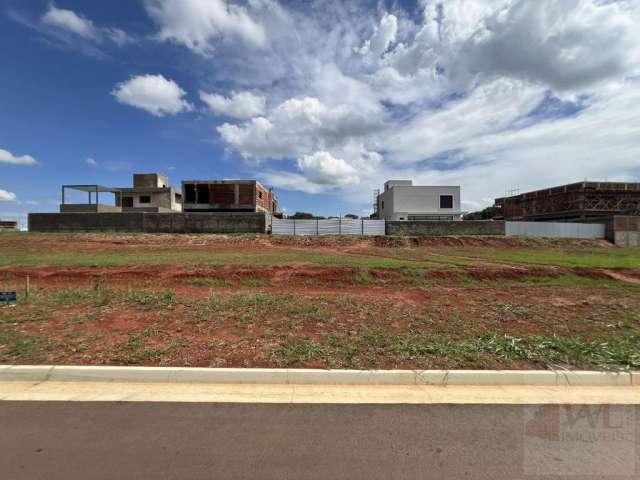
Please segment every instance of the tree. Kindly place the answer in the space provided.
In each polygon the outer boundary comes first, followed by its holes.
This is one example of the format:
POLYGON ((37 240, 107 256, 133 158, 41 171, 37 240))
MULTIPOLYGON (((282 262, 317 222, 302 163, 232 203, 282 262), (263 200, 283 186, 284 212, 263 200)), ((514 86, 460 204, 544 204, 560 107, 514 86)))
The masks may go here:
POLYGON ((314 214, 303 212, 297 212, 290 218, 295 219, 304 219, 308 220, 316 218, 312 215, 314 214))
POLYGON ((356 215, 352 214, 348 213, 350 214, 346 214, 344 217, 348 219, 358 219, 360 218, 356 215))
POLYGON ((463 220, 489 220, 501 215, 501 210, 497 207, 491 206, 486 208, 481 211, 474 212, 464 215, 463 220))

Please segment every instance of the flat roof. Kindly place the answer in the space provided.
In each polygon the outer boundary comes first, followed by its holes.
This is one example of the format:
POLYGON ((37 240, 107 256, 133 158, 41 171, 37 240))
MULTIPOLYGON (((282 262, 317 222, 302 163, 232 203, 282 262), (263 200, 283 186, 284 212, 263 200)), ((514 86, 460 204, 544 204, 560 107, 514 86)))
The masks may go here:
POLYGON ((640 183, 632 182, 609 182, 582 181, 562 185, 524 192, 514 195, 495 198, 496 201, 511 199, 526 198, 530 196, 559 194, 571 192, 577 192, 585 190, 598 191, 623 192, 627 191, 636 192, 640 192, 640 183))
POLYGON ((122 189, 112 187, 108 187, 95 184, 91 185, 73 185, 67 184, 62 186, 63 189, 69 189, 87 192, 94 192, 115 193, 121 193, 122 189))

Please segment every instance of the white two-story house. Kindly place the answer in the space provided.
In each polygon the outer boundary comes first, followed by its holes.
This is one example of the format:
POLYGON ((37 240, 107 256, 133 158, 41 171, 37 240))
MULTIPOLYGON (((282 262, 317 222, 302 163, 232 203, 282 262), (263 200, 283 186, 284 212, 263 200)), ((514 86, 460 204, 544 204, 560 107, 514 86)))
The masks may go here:
POLYGON ((377 196, 377 205, 376 218, 392 221, 456 221, 462 219, 461 202, 461 191, 460 186, 414 186, 412 180, 390 180, 385 183, 384 191, 377 196))

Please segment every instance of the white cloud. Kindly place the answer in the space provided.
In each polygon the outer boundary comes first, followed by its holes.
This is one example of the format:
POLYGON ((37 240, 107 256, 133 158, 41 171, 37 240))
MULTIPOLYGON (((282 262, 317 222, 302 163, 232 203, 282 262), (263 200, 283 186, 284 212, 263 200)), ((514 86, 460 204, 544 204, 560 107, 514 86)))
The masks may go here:
POLYGON ((266 100, 264 96, 256 95, 248 91, 243 92, 232 92, 231 97, 225 97, 221 95, 200 92, 200 98, 213 112, 235 118, 242 119, 252 118, 263 113, 266 105, 266 100))
POLYGON ((511 77, 540 84, 558 91, 581 90, 638 70, 640 55, 640 34, 636 28, 640 5, 637 1, 625 2, 604 2, 597 0, 539 0, 534 2, 526 0, 451 0, 447 2, 428 2, 424 11, 424 23, 414 38, 398 45, 385 59, 385 65, 410 78, 423 72, 431 72, 434 82, 445 78, 451 89, 463 91, 473 87, 475 81, 490 81, 499 77, 511 77))
POLYGON ((192 105, 184 99, 186 92, 179 87, 173 80, 169 80, 161 75, 144 75, 132 77, 130 80, 118 84, 111 94, 121 103, 145 110, 153 115, 160 117, 167 115, 173 115, 193 109, 192 105))
POLYGON ((360 180, 356 169, 344 160, 339 158, 335 158, 328 152, 322 150, 311 155, 304 155, 297 160, 298 169, 312 182, 316 184, 333 186, 338 185, 351 185, 358 184, 360 180))
POLYGON ((247 157, 274 157, 278 158, 293 157, 341 147, 350 140, 362 137, 380 129, 383 121, 378 110, 360 111, 348 104, 328 105, 313 97, 290 98, 277 106, 268 117, 257 117, 239 126, 226 123, 217 128, 224 141, 247 157))
POLYGON ((42 21, 47 24, 68 30, 69 31, 86 38, 95 38, 97 35, 97 31, 92 21, 81 16, 70 10, 56 8, 54 4, 50 4, 47 12, 42 17, 42 21))
POLYGON ((133 165, 129 162, 123 161, 109 161, 99 162, 92 157, 90 157, 85 160, 86 164, 94 168, 97 168, 111 172, 115 172, 126 171, 131 169, 133 165))
POLYGON ((10 152, 6 150, 0 149, 0 163, 5 163, 14 165, 18 165, 31 166, 39 164, 34 158, 28 155, 16 156, 10 152))
POLYGON ((17 197, 15 193, 0 189, 0 202, 15 202, 17 201, 17 197))
MULTIPOLYGON (((227 147, 256 162, 256 172, 277 187, 316 193, 339 187, 345 200, 367 205, 372 191, 388 178, 411 178, 422 184, 454 183, 463 185, 463 199, 469 207, 482 206, 509 187, 534 188, 585 178, 637 179, 640 174, 638 159, 640 116, 631 106, 638 103, 640 62, 640 0, 617 1, 585 0, 469 0, 423 1, 423 17, 418 20, 399 6, 385 13, 356 4, 328 1, 298 9, 290 6, 278 16, 258 16, 269 40, 269 47, 248 64, 235 60, 249 54, 235 44, 215 58, 214 75, 235 90, 259 89, 269 107, 242 122, 225 122, 216 129, 227 147)), ((251 0, 247 9, 252 12, 266 0, 251 0)))
POLYGON ((158 38, 163 41, 170 41, 183 45, 199 54, 207 56, 213 53, 219 40, 226 37, 234 39, 239 39, 252 46, 261 47, 268 41, 263 27, 251 18, 246 8, 223 0, 145 0, 145 8, 150 16, 160 28, 158 38))
POLYGON ((45 25, 63 30, 79 36, 87 40, 99 43, 109 40, 119 46, 122 46, 132 41, 128 34, 121 29, 108 27, 98 27, 89 19, 71 10, 58 8, 54 4, 50 4, 47 11, 41 16, 41 22, 45 25))
POLYGON ((379 56, 385 53, 394 41, 395 43, 398 26, 397 18, 394 14, 385 13, 382 18, 379 25, 372 36, 364 45, 359 53, 366 54, 370 53, 375 56, 379 56))
POLYGON ((327 190, 327 186, 314 183, 308 179, 305 175, 292 172, 277 170, 267 170, 258 172, 260 177, 268 184, 273 186, 276 188, 303 192, 310 194, 318 194, 327 190))

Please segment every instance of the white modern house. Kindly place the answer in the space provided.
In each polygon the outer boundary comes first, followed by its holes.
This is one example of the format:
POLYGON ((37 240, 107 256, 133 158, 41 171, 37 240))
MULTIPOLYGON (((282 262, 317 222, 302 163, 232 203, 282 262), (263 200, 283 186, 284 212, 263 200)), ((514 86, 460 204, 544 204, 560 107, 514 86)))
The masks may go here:
POLYGON ((414 186, 412 180, 390 180, 385 183, 383 192, 376 195, 376 218, 392 221, 456 221, 462 219, 460 186, 414 186))

